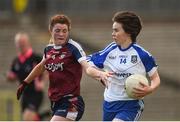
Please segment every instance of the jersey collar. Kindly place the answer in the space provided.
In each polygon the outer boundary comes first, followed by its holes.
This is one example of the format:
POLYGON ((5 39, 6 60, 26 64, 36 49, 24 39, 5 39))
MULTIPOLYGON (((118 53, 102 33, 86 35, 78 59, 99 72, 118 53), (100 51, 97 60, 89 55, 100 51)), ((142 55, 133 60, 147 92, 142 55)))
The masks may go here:
POLYGON ((61 49, 62 47, 63 46, 58 46, 54 45, 54 49, 61 49))
POLYGON ((28 48, 28 51, 24 54, 19 53, 18 56, 19 59, 21 63, 24 63, 30 56, 31 58, 31 56, 33 53, 33 51, 31 47, 29 50, 28 48))
POLYGON ((132 45, 135 43, 131 43, 127 48, 123 48, 123 50, 119 44, 118 46, 121 51, 125 51, 132 47, 132 45))

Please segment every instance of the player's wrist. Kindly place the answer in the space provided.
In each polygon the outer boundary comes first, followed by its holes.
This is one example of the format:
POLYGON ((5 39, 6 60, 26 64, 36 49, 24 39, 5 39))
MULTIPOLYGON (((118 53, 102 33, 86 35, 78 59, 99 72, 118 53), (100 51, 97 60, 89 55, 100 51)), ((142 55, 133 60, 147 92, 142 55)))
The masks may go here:
MULTIPOLYGON (((152 93, 157 87, 155 85, 151 84, 150 87, 150 93, 152 93)), ((152 80, 151 83, 153 82, 152 80)))
POLYGON ((101 81, 103 80, 103 72, 101 71, 99 71, 97 75, 97 76, 100 82, 101 81))
POLYGON ((27 86, 29 83, 28 82, 24 80, 24 82, 23 80, 21 84, 24 84, 22 85, 27 86))

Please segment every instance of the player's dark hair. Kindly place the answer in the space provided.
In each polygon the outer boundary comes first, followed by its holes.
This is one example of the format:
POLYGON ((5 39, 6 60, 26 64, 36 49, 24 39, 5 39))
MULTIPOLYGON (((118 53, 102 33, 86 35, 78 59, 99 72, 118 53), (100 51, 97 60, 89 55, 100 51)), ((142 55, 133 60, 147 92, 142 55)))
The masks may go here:
POLYGON ((51 18, 50 21, 49 25, 49 29, 51 32, 55 24, 59 23, 62 24, 66 24, 68 26, 68 30, 72 29, 71 28, 71 20, 66 16, 62 14, 58 15, 56 15, 51 18))
POLYGON ((121 24, 122 24, 122 28, 123 28, 125 32, 131 35, 132 42, 136 42, 136 38, 140 32, 142 28, 141 20, 139 16, 138 16, 134 13, 133 12, 123 11, 124 12, 119 12, 115 13, 114 17, 112 19, 113 22, 117 22, 121 24))

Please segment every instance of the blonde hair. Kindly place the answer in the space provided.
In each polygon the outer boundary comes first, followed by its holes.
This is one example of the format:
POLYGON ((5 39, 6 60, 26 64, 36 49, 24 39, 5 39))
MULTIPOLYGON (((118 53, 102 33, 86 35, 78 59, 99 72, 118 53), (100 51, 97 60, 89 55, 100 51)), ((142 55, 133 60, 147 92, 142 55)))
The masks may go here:
POLYGON ((21 37, 23 37, 28 41, 29 41, 29 37, 27 33, 23 32, 19 32, 17 33, 16 34, 14 38, 16 44, 16 42, 18 42, 21 37))
POLYGON ((54 42, 52 38, 51 39, 50 37, 49 44, 54 44, 54 42))

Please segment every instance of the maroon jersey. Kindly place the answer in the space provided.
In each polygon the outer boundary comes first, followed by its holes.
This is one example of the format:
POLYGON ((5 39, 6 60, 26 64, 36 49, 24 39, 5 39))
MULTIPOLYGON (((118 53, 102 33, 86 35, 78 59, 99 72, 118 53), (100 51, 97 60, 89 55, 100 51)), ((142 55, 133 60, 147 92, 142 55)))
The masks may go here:
POLYGON ((83 50, 79 44, 71 39, 70 39, 66 45, 62 46, 56 46, 53 44, 47 46, 44 51, 44 57, 47 58, 47 56, 51 56, 51 58, 50 58, 46 61, 45 66, 46 69, 49 73, 50 84, 49 85, 48 94, 49 98, 53 101, 57 101, 58 100, 63 96, 71 94, 74 95, 80 95, 80 82, 82 75, 82 68, 80 63, 82 60, 86 60, 85 54, 83 50))

